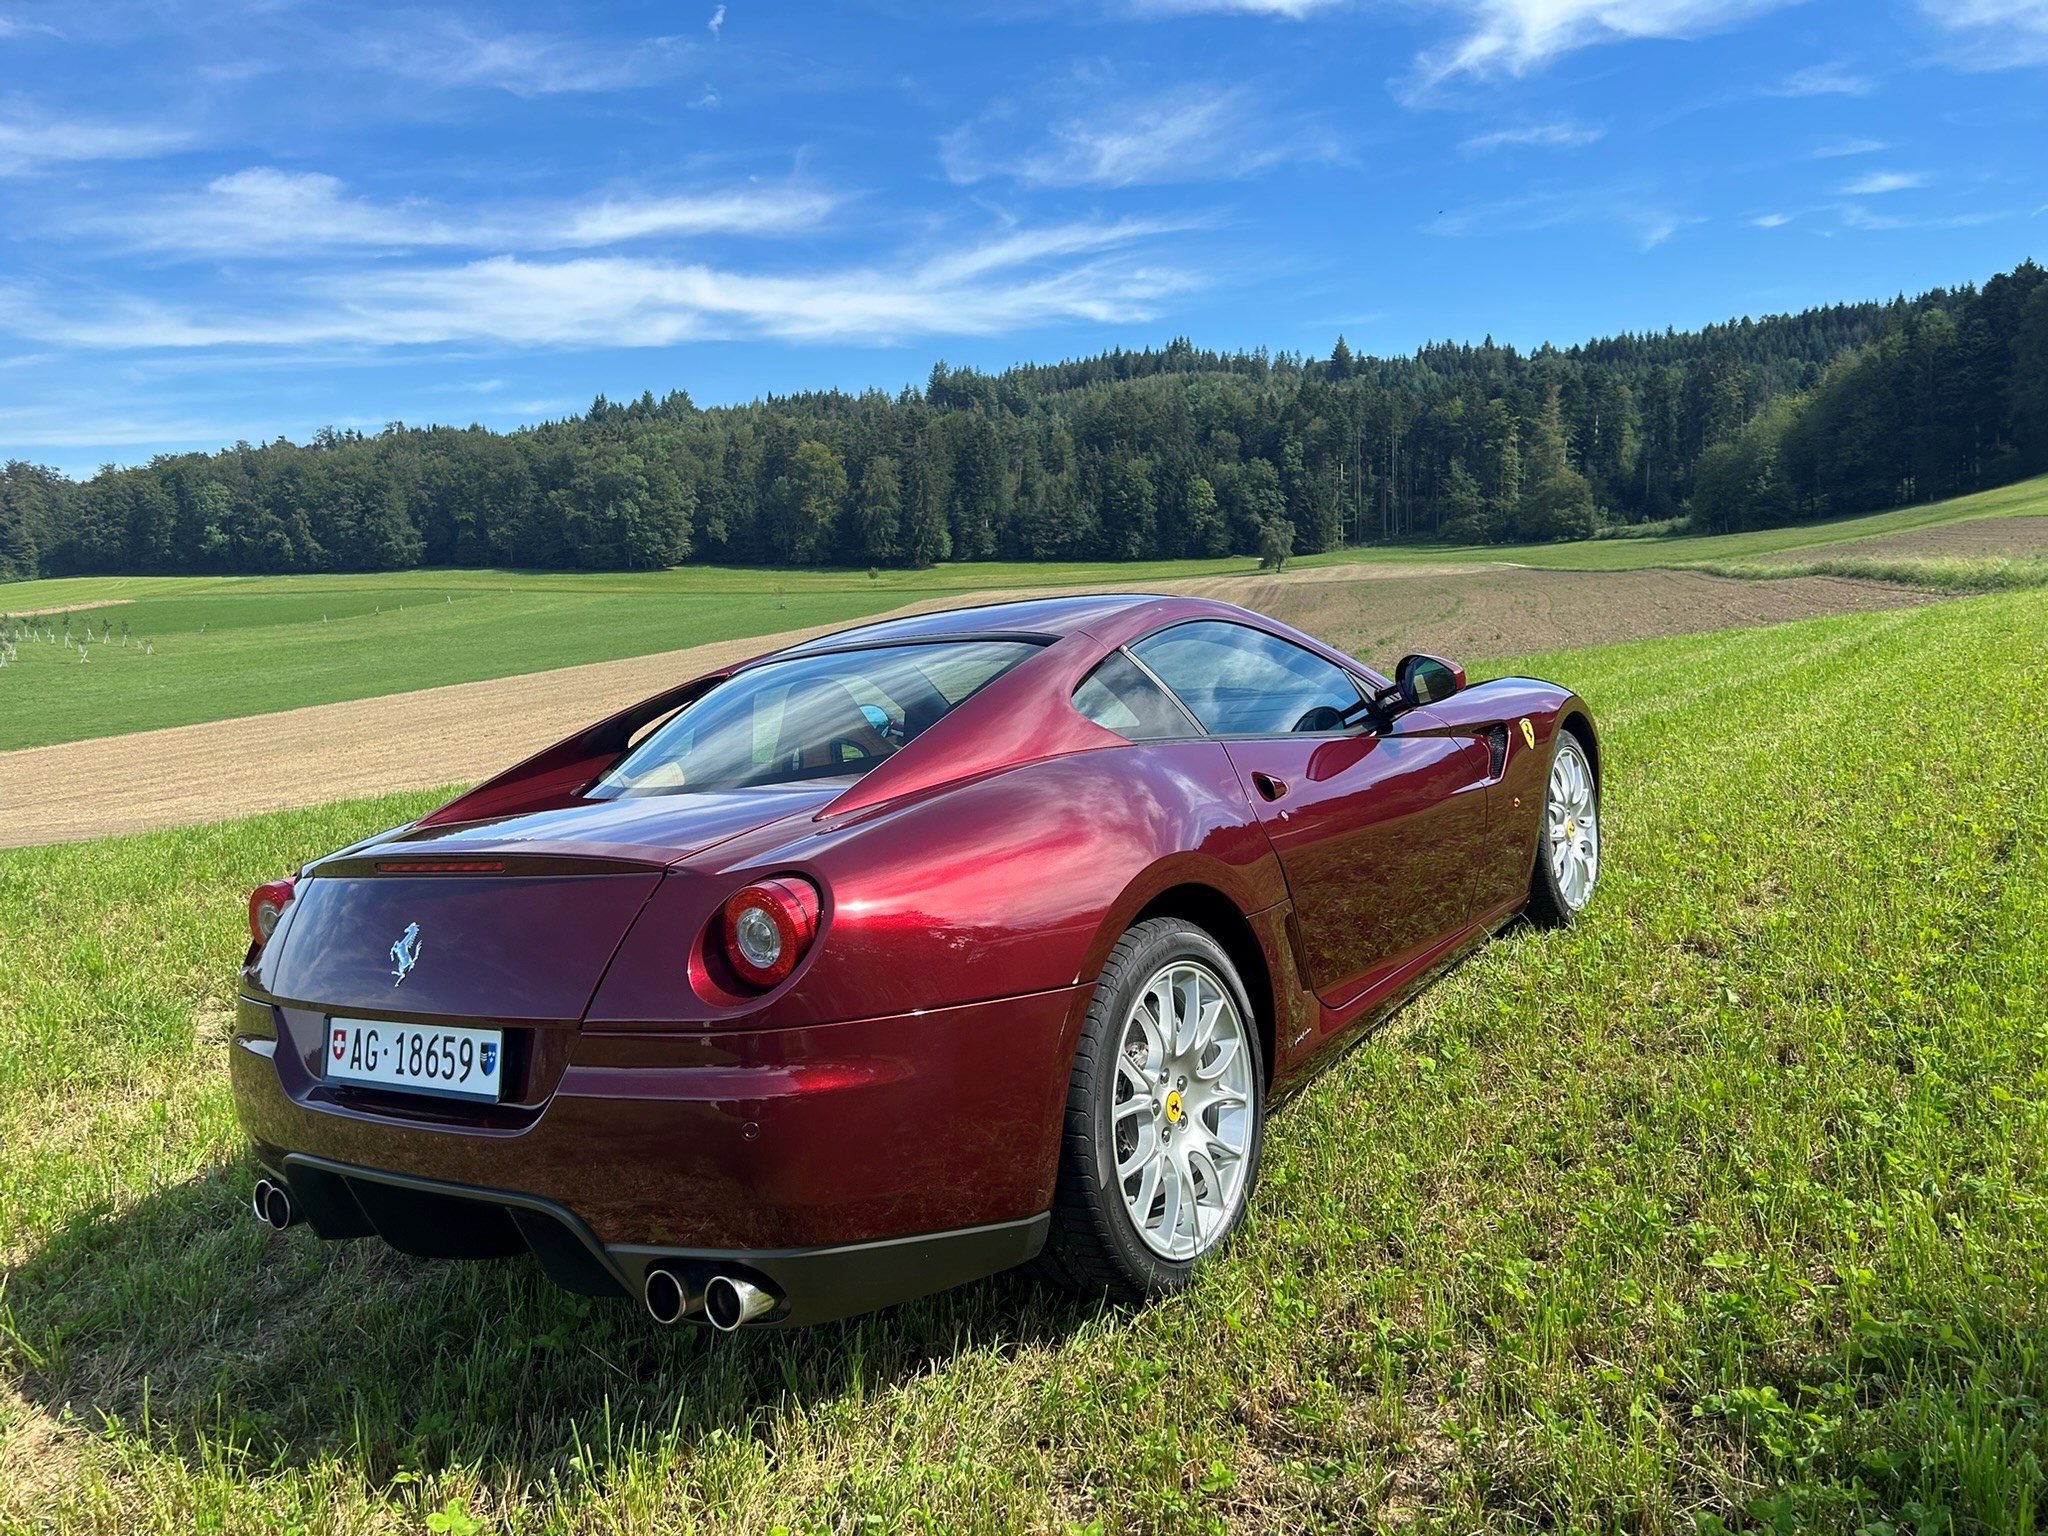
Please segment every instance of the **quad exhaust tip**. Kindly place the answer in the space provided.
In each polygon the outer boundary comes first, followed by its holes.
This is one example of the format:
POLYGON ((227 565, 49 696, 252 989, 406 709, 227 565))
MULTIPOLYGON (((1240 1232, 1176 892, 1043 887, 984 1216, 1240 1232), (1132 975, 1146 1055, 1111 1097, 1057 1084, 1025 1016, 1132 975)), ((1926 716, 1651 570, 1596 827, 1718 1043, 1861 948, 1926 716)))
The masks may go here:
POLYGON ((704 1310, 711 1325, 723 1332, 730 1332, 766 1314, 777 1304, 772 1293, 744 1279, 725 1275, 716 1275, 707 1284, 704 1295, 704 1310))
POLYGON ((301 1218, 287 1187, 278 1182, 264 1178, 257 1180, 250 1205, 255 1216, 274 1229, 282 1232, 301 1218))
POLYGON ((644 1285, 644 1300, 648 1311, 655 1321, 664 1325, 672 1325, 704 1308, 704 1293, 679 1272, 664 1266, 656 1266, 648 1271, 644 1285))
POLYGON ((773 1291, 736 1276, 717 1274, 699 1286, 680 1268, 659 1264, 648 1269, 643 1285, 643 1298, 649 1314, 665 1327, 686 1320, 704 1321, 723 1332, 731 1332, 770 1313, 781 1299, 773 1291))

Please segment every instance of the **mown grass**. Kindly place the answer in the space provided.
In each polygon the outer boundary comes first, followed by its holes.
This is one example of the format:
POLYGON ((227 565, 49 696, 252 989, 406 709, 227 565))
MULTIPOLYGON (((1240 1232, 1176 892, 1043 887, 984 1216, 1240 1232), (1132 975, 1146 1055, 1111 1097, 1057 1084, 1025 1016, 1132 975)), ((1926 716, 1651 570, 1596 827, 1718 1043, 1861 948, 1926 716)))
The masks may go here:
POLYGON ((1274 1117, 1265 1177, 1240 1240, 1185 1296, 1135 1312, 1075 1307, 1006 1279, 800 1336, 661 1333, 634 1308, 557 1293, 524 1261, 444 1266, 257 1228, 241 1210, 251 1174, 231 1120, 223 1048, 245 888, 313 852, 416 811, 426 794, 100 843, 0 852, 0 1530, 365 1532, 646 1530, 1435 1529, 2027 1531, 2048 1488, 2048 997, 2048 778, 2039 658, 2048 647, 2048 593, 2022 593, 1521 660, 1582 689, 1606 730, 1608 863, 1595 907, 1569 932, 1515 931, 1488 946, 1274 1117))
POLYGON ((2048 475, 1939 502, 1921 503, 1876 513, 1718 535, 1679 534, 1644 538, 1611 538, 1538 545, 1481 547, 1448 551, 1438 547, 1437 558, 1469 556, 1551 568, 1582 570, 1615 570, 1751 559, 1786 551, 1803 550, 1992 517, 2048 514, 2048 475))
POLYGON ((1718 562, 1699 567, 1711 573, 1745 579, 1779 579, 1813 575, 1828 575, 1887 582, 1949 593, 2020 590, 2048 586, 2048 561, 2015 557, 1911 556, 1878 557, 1853 555, 1777 562, 1718 562))
MULTIPOLYGON (((1254 578, 1255 561, 1241 559, 1145 562, 981 563, 922 571, 794 571, 701 567, 642 573, 561 573, 443 570, 350 576, 225 578, 82 578, 0 585, 0 613, 119 598, 123 604, 74 615, 151 641, 154 651, 94 645, 87 663, 59 644, 22 644, 17 665, 0 668, 0 750, 228 718, 623 657, 817 624, 850 622, 913 601, 1019 588, 1109 584, 1132 587, 1181 578, 1254 578)), ((1955 500, 1843 520, 1724 536, 1612 539, 1532 546, 1370 546, 1291 562, 1300 569, 1367 563, 1420 564, 1485 562, 1600 571, 1739 560, 1983 517, 2048 512, 2048 477, 1955 500)))

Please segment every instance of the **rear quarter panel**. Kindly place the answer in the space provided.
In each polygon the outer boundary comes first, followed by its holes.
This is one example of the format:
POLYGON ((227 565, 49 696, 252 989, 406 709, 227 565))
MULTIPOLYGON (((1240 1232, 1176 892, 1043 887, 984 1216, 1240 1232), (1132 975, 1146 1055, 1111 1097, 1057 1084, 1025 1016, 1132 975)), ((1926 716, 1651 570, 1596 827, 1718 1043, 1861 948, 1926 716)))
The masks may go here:
POLYGON ((664 881, 619 952, 586 1017, 586 1030, 669 1028, 686 1021, 780 1027, 864 1018, 1049 990, 1093 978, 1120 913, 1135 913, 1158 891, 1189 880, 1213 886, 1248 914, 1284 901, 1285 884, 1221 744, 1194 741, 1112 747, 1036 762, 826 825, 813 836, 772 845, 744 837, 684 863, 664 881), (750 879, 784 870, 809 876, 826 896, 819 936, 791 981, 765 1001, 709 998, 689 979, 688 950, 711 925, 723 900, 750 879))

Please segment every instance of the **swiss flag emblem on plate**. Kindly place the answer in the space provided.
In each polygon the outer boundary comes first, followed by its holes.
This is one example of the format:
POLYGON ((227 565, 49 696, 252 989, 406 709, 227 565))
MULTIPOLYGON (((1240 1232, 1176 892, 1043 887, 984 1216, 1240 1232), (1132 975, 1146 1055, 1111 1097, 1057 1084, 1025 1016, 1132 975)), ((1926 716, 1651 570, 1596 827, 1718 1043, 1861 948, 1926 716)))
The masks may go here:
POLYGON ((338 1061, 342 1059, 346 1050, 347 1030, 339 1028, 332 1030, 332 1047, 334 1058, 338 1061))

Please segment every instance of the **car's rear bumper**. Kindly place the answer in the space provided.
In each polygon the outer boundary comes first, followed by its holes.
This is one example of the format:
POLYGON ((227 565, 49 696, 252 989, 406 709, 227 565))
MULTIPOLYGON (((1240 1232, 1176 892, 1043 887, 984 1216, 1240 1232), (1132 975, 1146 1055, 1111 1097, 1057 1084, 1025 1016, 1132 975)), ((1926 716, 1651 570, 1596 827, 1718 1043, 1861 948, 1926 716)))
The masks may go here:
POLYGON ((318 1075, 325 1015, 243 997, 231 1057, 236 1108, 263 1164, 285 1182, 315 1230, 328 1237, 380 1235, 407 1252, 455 1257, 532 1251, 556 1278, 578 1290, 639 1294, 646 1270, 658 1261, 759 1275, 786 1301, 770 1320, 808 1323, 935 1291, 1028 1260, 1043 1241, 1074 1036, 1088 988, 1080 987, 946 1009, 813 1028, 709 1034, 566 1035, 534 1046, 534 1057, 565 1056, 550 1089, 527 1105, 480 1106, 325 1084, 318 1075))
MULTIPOLYGON (((757 1321, 760 1326, 801 1326, 849 1316, 960 1285, 1022 1264, 1040 1252, 1050 1223, 1048 1214, 960 1229, 840 1245, 776 1249, 698 1249, 603 1243, 572 1210, 523 1192, 485 1189, 339 1163, 302 1153, 288 1153, 271 1172, 288 1186, 297 1210, 320 1237, 335 1239, 377 1236, 404 1252, 430 1258, 486 1258, 530 1253, 556 1284, 585 1295, 643 1297, 648 1271, 658 1264, 682 1277, 687 1291, 699 1296, 714 1274, 748 1280, 775 1297, 775 1307, 757 1321)), ((681 1320, 702 1323, 706 1318, 697 1310, 681 1320)))

